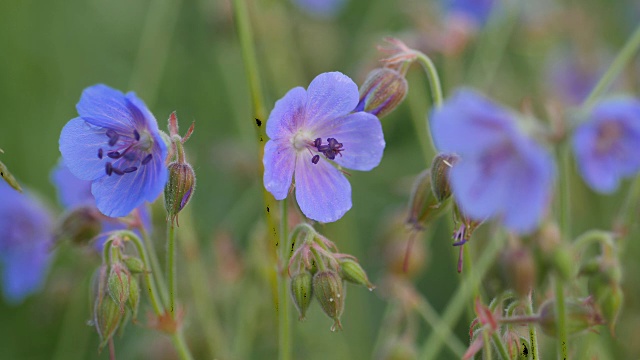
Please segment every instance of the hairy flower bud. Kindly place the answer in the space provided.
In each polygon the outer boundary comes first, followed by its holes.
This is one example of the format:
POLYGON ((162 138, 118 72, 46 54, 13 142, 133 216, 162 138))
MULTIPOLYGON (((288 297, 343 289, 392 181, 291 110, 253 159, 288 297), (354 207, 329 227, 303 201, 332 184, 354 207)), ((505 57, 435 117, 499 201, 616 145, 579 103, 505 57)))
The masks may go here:
POLYGON ((136 274, 143 273, 147 271, 145 268, 144 264, 140 258, 133 256, 124 256, 122 260, 122 261, 131 274, 136 274))
POLYGON ((108 267, 103 265, 95 272, 93 279, 92 293, 93 297, 93 323, 101 339, 100 348, 103 348, 115 333, 119 326, 123 317, 123 312, 118 304, 115 303, 109 294, 107 287, 108 267))
POLYGON ((339 261, 340 266, 339 271, 340 275, 343 280, 359 285, 365 286, 371 291, 376 287, 370 282, 366 273, 359 263, 356 260, 348 258, 344 258, 339 261))
POLYGON ((64 214, 56 227, 54 237, 56 242, 57 242, 69 239, 75 244, 84 244, 99 234, 102 227, 98 210, 93 206, 79 206, 64 214))
POLYGON ((137 318, 138 311, 140 300, 140 287, 137 280, 135 276, 130 276, 129 290, 129 294, 127 304, 130 309, 131 309, 134 322, 137 318))
POLYGON ((291 279, 291 296, 299 314, 299 320, 304 320, 305 318, 306 312, 311 302, 313 294, 313 288, 312 283, 313 275, 308 271, 301 271, 293 276, 291 279))
MULTIPOLYGON (((592 299, 588 298, 583 300, 569 299, 565 302, 566 322, 566 330, 569 335, 578 333, 604 323, 602 316, 596 308, 592 299)), ((539 323, 543 332, 550 336, 556 336, 556 317, 555 300, 549 300, 540 306, 539 315, 539 323)))
POLYGON ((168 215, 172 221, 176 218, 179 212, 186 206, 192 195, 195 187, 196 179, 193 168, 188 163, 172 162, 168 167, 169 177, 164 189, 165 201, 165 205, 168 215))
POLYGON ((431 186, 433 193, 438 201, 438 202, 442 202, 449 198, 452 194, 448 177, 450 168, 458 161, 459 157, 454 154, 450 154, 440 153, 433 159, 431 169, 431 186))
POLYGON ((406 95, 408 90, 408 83, 402 74, 395 70, 388 68, 379 68, 370 72, 360 89, 360 101, 355 110, 368 112, 381 118, 392 111, 402 102, 406 95))
POLYGON ((417 229, 422 229, 426 223, 431 221, 441 214, 445 208, 445 204, 438 201, 431 188, 431 180, 430 169, 427 169, 420 173, 414 182, 409 201, 409 214, 407 222, 417 229))
POLYGON ((113 300, 120 308, 124 313, 124 307, 129 297, 130 293, 131 275, 123 264, 119 262, 115 262, 111 267, 107 281, 107 288, 109 294, 113 300))
POLYGON ((335 321, 331 329, 332 331, 343 328, 340 322, 340 317, 344 309, 345 294, 342 280, 336 271, 331 270, 324 270, 316 273, 313 278, 313 294, 319 302, 323 311, 331 318, 335 321))

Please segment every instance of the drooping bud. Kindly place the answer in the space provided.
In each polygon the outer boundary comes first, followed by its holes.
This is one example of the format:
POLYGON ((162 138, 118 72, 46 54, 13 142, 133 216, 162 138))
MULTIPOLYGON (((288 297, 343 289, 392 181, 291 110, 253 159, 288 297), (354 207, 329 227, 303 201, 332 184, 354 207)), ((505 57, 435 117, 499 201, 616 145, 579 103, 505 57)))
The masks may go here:
POLYGON ((408 90, 408 84, 403 75, 399 72, 389 68, 377 68, 370 72, 365 81, 360 88, 360 101, 356 108, 357 111, 365 111, 381 118, 395 109, 404 99, 408 90))
POLYGON ((410 224, 416 229, 422 229, 426 223, 431 221, 441 214, 442 214, 446 207, 446 204, 438 201, 431 188, 431 180, 430 169, 427 169, 420 173, 414 182, 409 201, 409 215, 407 221, 410 224))
POLYGON ((501 263, 504 276, 507 283, 510 288, 515 290, 520 296, 526 296, 530 291, 534 285, 536 272, 535 263, 532 254, 526 247, 519 246, 515 246, 507 249, 502 255, 502 259, 501 263))
POLYGON ((134 276, 130 276, 129 293, 127 304, 130 309, 131 309, 134 322, 137 318, 138 311, 140 300, 140 287, 137 280, 134 276))
POLYGON ((124 308, 129 297, 130 293, 130 285, 131 275, 123 264, 119 262, 115 262, 111 267, 107 281, 107 288, 109 294, 113 300, 120 308, 122 312, 124 312, 124 308))
POLYGON ((93 278, 92 294, 93 296, 93 324, 96 328, 101 340, 99 348, 103 348, 115 333, 118 328, 123 316, 123 313, 118 305, 112 299, 107 288, 107 283, 108 269, 106 265, 102 265, 96 272, 93 278))
POLYGON ((365 286, 367 288, 371 291, 376 287, 370 282, 366 273, 359 263, 355 260, 350 258, 343 258, 338 261, 340 266, 339 271, 341 278, 346 281, 359 285, 365 286))
POLYGON ((312 283, 313 275, 308 271, 301 271, 293 276, 291 279, 291 296, 299 314, 299 320, 304 320, 305 318, 306 312, 311 302, 313 294, 313 287, 312 283))
POLYGON ((178 214, 187 204, 193 194, 196 182, 195 174, 193 169, 188 163, 172 162, 168 167, 169 177, 164 190, 166 212, 171 220, 174 221, 178 214))
MULTIPOLYGON (((565 302, 566 322, 566 330, 569 335, 578 333, 604 323, 604 319, 600 313, 596 308, 592 299, 588 298, 583 300, 569 299, 565 302)), ((543 332, 550 336, 556 336, 556 317, 555 300, 549 300, 540 306, 539 315, 539 323, 543 332)))
POLYGON ((331 270, 324 270, 316 273, 313 278, 313 294, 319 302, 323 311, 331 318, 335 321, 331 329, 332 331, 343 328, 340 322, 340 317, 344 309, 345 294, 342 280, 336 271, 331 270))
POLYGON ((431 186, 433 193, 438 201, 439 202, 443 202, 451 196, 451 190, 448 177, 449 171, 452 167, 459 159, 458 155, 440 153, 433 159, 431 169, 431 186))
POLYGON ((75 244, 84 244, 99 234, 102 226, 100 219, 101 216, 98 210, 93 206, 79 206, 69 212, 65 213, 57 225, 55 230, 54 237, 56 242, 63 241, 69 239, 75 244))
POLYGON ((122 261, 131 274, 136 274, 143 273, 147 271, 145 268, 144 264, 140 258, 133 256, 124 256, 122 260, 122 261))

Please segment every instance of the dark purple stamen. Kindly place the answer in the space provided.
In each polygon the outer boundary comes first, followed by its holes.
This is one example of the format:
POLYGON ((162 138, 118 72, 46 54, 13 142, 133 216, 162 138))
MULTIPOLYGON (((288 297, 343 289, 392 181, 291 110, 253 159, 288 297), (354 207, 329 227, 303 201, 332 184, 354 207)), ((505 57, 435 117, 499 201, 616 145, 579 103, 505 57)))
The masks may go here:
POLYGON ((107 162, 105 165, 105 171, 108 176, 111 176, 113 171, 113 167, 111 162, 107 162))
POLYGON ((320 159, 319 155, 315 155, 311 158, 313 159, 311 160, 313 164, 317 164, 319 161, 319 157, 320 159))
POLYGON ((142 165, 146 165, 148 163, 152 160, 152 154, 148 154, 141 162, 142 165))
POLYGON ((116 159, 120 158, 122 155, 117 151, 111 151, 107 153, 107 155, 109 158, 116 159))
POLYGON ((113 173, 117 174, 118 175, 124 175, 124 172, 121 170, 117 168, 113 167, 112 168, 113 173))
POLYGON ((124 173, 130 173, 136 171, 138 168, 134 166, 135 167, 129 167, 124 169, 123 172, 124 173))
POLYGON ((136 141, 139 141, 140 139, 140 135, 138 131, 134 129, 134 136, 136 141))
POLYGON ((341 151, 343 151, 343 144, 338 142, 335 138, 327 138, 328 145, 322 145, 322 139, 318 138, 314 140, 314 145, 318 151, 325 155, 326 159, 334 160, 337 154, 341 156, 341 151))
POLYGON ((106 132, 107 137, 109 138, 109 143, 108 141, 109 146, 114 146, 117 142, 119 140, 119 136, 114 130, 110 129, 109 128, 106 132))
POLYGON ((98 150, 98 158, 101 159, 103 158, 103 150, 104 149, 100 148, 98 150))

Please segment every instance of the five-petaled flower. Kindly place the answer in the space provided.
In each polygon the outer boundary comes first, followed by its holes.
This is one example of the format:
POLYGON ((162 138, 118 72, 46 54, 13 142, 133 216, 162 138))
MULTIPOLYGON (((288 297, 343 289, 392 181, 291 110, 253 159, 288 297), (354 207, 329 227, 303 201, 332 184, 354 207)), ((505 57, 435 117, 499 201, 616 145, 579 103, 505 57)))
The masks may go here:
POLYGON ((59 147, 66 165, 78 179, 92 181, 91 192, 95 198, 98 209, 104 214, 111 217, 125 216, 145 201, 154 201, 162 192, 167 179, 167 170, 165 164, 167 148, 159 132, 156 120, 144 103, 132 91, 126 94, 104 85, 94 85, 84 90, 80 100, 76 107, 80 116, 69 121, 62 130, 59 142, 59 147))
POLYGON ((331 163, 351 169, 365 171, 375 168, 380 162, 385 145, 381 125, 376 116, 363 112, 352 112, 358 103, 359 97, 358 87, 350 78, 339 72, 319 74, 311 83, 306 91, 303 87, 297 87, 291 90, 277 102, 268 119, 266 131, 270 139, 265 146, 264 157, 264 186, 278 200, 286 199, 294 176, 296 197, 301 210, 308 218, 323 222, 331 222, 340 219, 351 207, 351 187, 343 173, 331 163))
POLYGON ((460 159, 449 173, 452 189, 457 202, 464 214, 476 220, 482 220, 498 216, 509 229, 523 234, 534 229, 541 219, 549 199, 554 176, 554 166, 550 155, 538 144, 518 131, 513 114, 473 91, 465 89, 457 92, 439 109, 434 111, 431 125, 435 143, 439 151, 458 154, 460 159))
POLYGON ((576 129, 573 138, 573 148, 582 176, 588 185, 595 190, 602 193, 610 193, 616 190, 621 178, 633 176, 640 171, 640 101, 633 98, 621 97, 604 100, 595 105, 589 115, 587 120, 576 129))
POLYGON ((2 286, 5 299, 11 303, 19 303, 28 295, 38 290, 41 286, 46 275, 50 257, 51 237, 51 220, 49 214, 42 204, 27 193, 19 193, 4 182, 0 180, 0 234, 0 267, 2 271, 2 286))

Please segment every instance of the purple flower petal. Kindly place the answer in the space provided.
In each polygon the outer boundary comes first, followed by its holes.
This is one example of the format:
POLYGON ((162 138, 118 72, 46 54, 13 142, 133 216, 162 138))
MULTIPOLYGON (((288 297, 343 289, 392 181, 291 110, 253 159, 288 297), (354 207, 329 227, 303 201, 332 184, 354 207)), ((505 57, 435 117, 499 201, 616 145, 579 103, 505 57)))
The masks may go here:
POLYGON ((296 154, 289 142, 274 140, 270 140, 265 144, 263 161, 264 167, 264 174, 263 179, 265 188, 272 194, 276 200, 282 200, 287 197, 293 178, 294 168, 296 161, 296 154))
POLYGON ((300 208, 307 218, 322 222, 332 222, 341 218, 352 207, 351 196, 351 188, 349 183, 345 176, 328 162, 322 158, 316 165, 311 162, 311 155, 302 153, 298 156, 296 161, 295 180, 296 198, 300 208))
POLYGON ((340 117, 349 113, 355 108, 359 101, 359 93, 358 86, 347 76, 339 72, 331 72, 318 75, 311 83, 307 90, 306 121, 304 126, 314 133, 316 128, 322 126, 324 121, 328 121, 340 117))
POLYGON ((357 112, 327 122, 317 129, 316 135, 324 140, 331 137, 343 144, 344 150, 333 160, 338 164, 346 168, 363 171, 368 171, 379 165, 384 151, 385 145, 381 124, 377 117, 371 114, 363 112, 357 112))
POLYGON ((69 170, 77 177, 83 180, 93 180, 105 175, 105 169, 106 157, 102 160, 98 158, 98 151, 106 142, 105 130, 90 124, 80 118, 74 118, 67 123, 62 130, 59 142, 59 149, 69 170))
POLYGON ((59 202, 66 209, 80 205, 87 204, 95 204, 95 200, 91 192, 91 182, 86 180, 82 180, 73 175, 61 158, 56 167, 51 174, 51 181, 55 184, 58 195, 59 202))
POLYGON ((27 296, 39 290, 43 285, 49 262, 48 245, 43 242, 39 247, 25 251, 19 251, 5 257, 3 263, 3 279, 2 283, 4 296, 8 303, 13 304, 18 304, 27 296))
POLYGON ((277 101, 270 115, 266 125, 266 132, 270 139, 275 139, 290 136, 296 132, 298 128, 304 124, 304 118, 306 114, 305 109, 307 98, 306 90, 301 87, 296 87, 287 92, 284 97, 277 101))
POLYGON ((100 127, 109 128, 121 133, 127 132, 134 127, 134 122, 132 121, 135 117, 131 110, 130 103, 126 101, 125 95, 119 91, 102 84, 99 84, 86 88, 83 92, 80 100, 76 107, 80 117, 94 125, 100 127))

